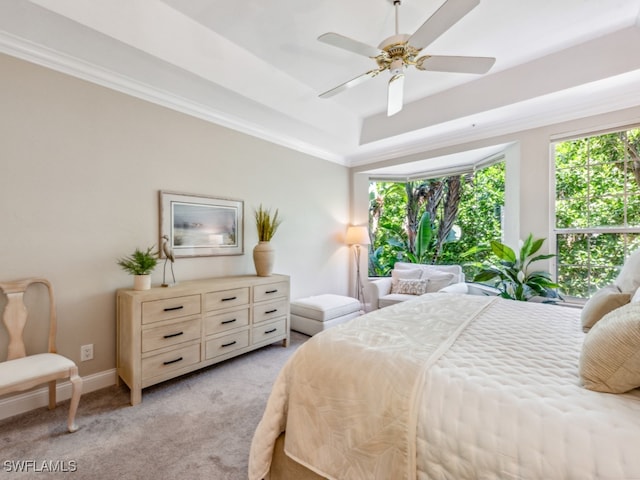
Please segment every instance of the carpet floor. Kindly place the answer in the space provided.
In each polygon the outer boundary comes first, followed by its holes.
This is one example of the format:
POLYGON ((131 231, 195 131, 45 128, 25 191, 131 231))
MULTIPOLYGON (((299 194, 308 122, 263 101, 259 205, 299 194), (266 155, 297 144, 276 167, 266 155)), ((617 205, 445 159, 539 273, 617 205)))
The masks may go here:
POLYGON ((252 436, 264 410, 271 387, 280 369, 298 346, 310 337, 292 331, 289 349, 278 343, 143 390, 142 403, 134 407, 129 404, 129 389, 125 386, 105 388, 82 396, 76 419, 80 429, 72 434, 67 433, 66 424, 69 401, 61 402, 53 412, 45 407, 0 421, 0 478, 146 479, 185 479, 238 480, 247 478, 248 456, 252 436), (58 469, 55 474, 47 470, 58 469))

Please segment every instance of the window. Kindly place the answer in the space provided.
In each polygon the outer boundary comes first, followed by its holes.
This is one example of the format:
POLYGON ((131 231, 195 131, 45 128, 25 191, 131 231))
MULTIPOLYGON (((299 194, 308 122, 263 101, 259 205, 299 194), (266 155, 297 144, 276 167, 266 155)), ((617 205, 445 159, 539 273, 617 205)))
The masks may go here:
POLYGON ((561 292, 567 296, 588 297, 597 289, 612 282, 628 254, 640 245, 640 157, 640 128, 626 130, 562 142, 555 145, 555 231, 557 262, 557 281, 561 286, 561 292))
POLYGON ((472 263, 480 262, 492 254, 487 250, 476 251, 478 246, 489 243, 491 239, 500 240, 502 235, 501 217, 504 200, 505 166, 502 161, 472 173, 406 182, 371 181, 370 189, 369 229, 372 240, 369 258, 369 276, 388 276, 396 261, 449 264, 462 264, 467 278, 471 280, 479 268, 472 263), (415 242, 416 228, 426 210, 430 214, 432 233, 426 255, 418 257, 415 242))

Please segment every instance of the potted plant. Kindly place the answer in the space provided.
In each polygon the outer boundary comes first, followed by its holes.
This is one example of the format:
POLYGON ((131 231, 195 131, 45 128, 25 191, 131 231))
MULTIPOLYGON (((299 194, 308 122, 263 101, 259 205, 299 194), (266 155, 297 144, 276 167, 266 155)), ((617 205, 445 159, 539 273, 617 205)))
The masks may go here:
POLYGON ((270 209, 264 209, 261 204, 254 212, 254 216, 257 230, 259 243, 253 248, 253 257, 257 275, 260 276, 270 276, 272 271, 275 257, 275 251, 270 242, 277 230, 281 222, 277 208, 272 216, 270 209))
POLYGON ((535 271, 529 272, 530 265, 534 262, 551 258, 555 256, 554 254, 544 254, 535 256, 546 239, 534 239, 531 233, 521 246, 519 256, 508 246, 497 241, 491 241, 491 250, 498 258, 499 262, 493 265, 485 263, 482 270, 474 277, 474 282, 487 282, 495 279, 494 285, 500 292, 501 297, 514 300, 527 301, 535 297, 544 297, 549 302, 555 302, 560 298, 556 290, 559 286, 552 281, 549 273, 545 271, 535 271))
POLYGON ((117 260, 117 264, 124 269, 128 273, 134 276, 134 290, 149 290, 151 283, 150 274, 157 265, 158 257, 158 252, 154 252, 152 246, 143 251, 136 248, 133 254, 126 257, 121 258, 117 260))

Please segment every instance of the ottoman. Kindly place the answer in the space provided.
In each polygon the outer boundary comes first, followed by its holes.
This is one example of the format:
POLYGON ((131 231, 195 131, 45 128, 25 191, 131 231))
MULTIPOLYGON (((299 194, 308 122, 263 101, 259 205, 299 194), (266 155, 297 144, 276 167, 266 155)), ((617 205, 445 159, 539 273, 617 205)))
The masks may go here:
POLYGON ((295 300, 290 303, 291 321, 291 329, 311 336, 328 328, 345 322, 362 314, 360 302, 355 298, 332 294, 323 294, 295 300))

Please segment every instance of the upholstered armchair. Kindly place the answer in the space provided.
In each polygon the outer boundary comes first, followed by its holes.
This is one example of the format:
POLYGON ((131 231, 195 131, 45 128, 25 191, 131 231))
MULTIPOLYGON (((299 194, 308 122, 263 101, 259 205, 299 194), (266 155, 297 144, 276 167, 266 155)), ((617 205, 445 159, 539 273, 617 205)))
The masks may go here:
POLYGON ((498 295, 499 291, 495 288, 482 284, 465 282, 465 277, 460 265, 432 265, 397 262, 390 277, 377 278, 366 283, 364 288, 365 302, 365 310, 368 312, 414 298, 418 295, 435 292, 461 293, 476 295, 498 295))
POLYGON ((365 311, 370 311, 414 298, 417 295, 439 291, 446 287, 451 287, 450 290, 455 290, 454 285, 460 284, 460 289, 465 288, 466 293, 465 277, 460 265, 432 265, 396 262, 391 277, 378 278, 369 282, 365 286, 365 311))

